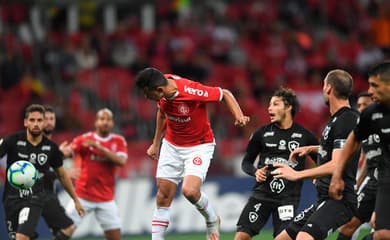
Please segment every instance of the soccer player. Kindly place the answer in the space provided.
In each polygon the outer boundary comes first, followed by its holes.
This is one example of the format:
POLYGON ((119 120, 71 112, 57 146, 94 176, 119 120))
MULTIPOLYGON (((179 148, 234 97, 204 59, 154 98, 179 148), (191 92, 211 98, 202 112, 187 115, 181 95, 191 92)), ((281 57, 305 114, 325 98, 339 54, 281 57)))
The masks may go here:
POLYGON ((278 235, 287 225, 292 219, 298 207, 302 185, 303 181, 289 181, 282 179, 273 179, 269 173, 272 169, 272 164, 277 163, 286 164, 297 170, 301 170, 313 165, 314 153, 311 159, 304 157, 299 157, 293 160, 289 160, 290 153, 297 147, 312 145, 319 145, 316 137, 309 131, 293 121, 295 115, 298 111, 299 105, 297 98, 294 92, 290 89, 281 88, 274 93, 270 101, 268 109, 271 121, 271 123, 256 130, 249 141, 242 163, 242 168, 244 172, 256 178, 256 182, 253 188, 252 194, 245 206, 241 214, 237 224, 237 229, 234 240, 248 240, 257 235, 266 223, 269 217, 272 215, 274 231, 274 237, 278 235), (255 167, 254 165, 257 156, 259 156, 259 161, 255 167))
MULTIPOLYGON (((79 160, 80 168, 81 172, 79 178, 75 182, 75 190, 81 202, 84 206, 87 214, 94 213, 97 220, 103 229, 106 239, 111 240, 120 240, 121 231, 121 223, 118 208, 114 200, 115 182, 116 171, 118 166, 125 166, 128 156, 127 143, 122 136, 111 132, 114 126, 114 117, 112 111, 106 108, 97 111, 95 123, 95 131, 88 132, 73 139, 71 146, 73 151, 73 155, 74 161, 79 160)), ((72 203, 66 207, 67 212, 74 222, 77 227, 82 220, 73 209, 72 203)))
MULTIPOLYGON (((54 169, 60 181, 74 202, 75 210, 80 216, 84 216, 84 209, 75 193, 70 179, 62 165, 63 155, 56 144, 44 136, 43 132, 45 108, 41 105, 33 104, 26 108, 25 113, 24 124, 26 131, 13 134, 5 138, 0 140, 0 157, 7 155, 7 169, 14 162, 18 160, 25 160, 33 163, 37 170, 39 178, 33 187, 29 189, 19 190, 10 186, 7 179, 4 191, 3 202, 6 214, 6 225, 10 238, 20 240, 25 240, 32 239, 37 236, 35 230, 42 212, 45 207, 46 199, 48 195, 45 190, 45 178, 51 166, 54 169)), ((63 235, 56 235, 54 239, 62 240, 65 239, 63 235)))
MULTIPOLYGON (((72 234, 73 234, 75 227, 72 220, 67 216, 65 210, 60 203, 57 195, 55 185, 55 181, 57 177, 55 173, 51 167, 50 170, 46 174, 44 183, 45 189, 48 195, 47 200, 44 207, 42 212, 42 216, 49 228, 52 232, 54 236, 58 236, 58 239, 69 239, 72 234)), ((51 106, 45 106, 44 126, 43 131, 45 135, 48 139, 52 139, 52 134, 55 128, 56 122, 56 116, 54 110, 51 106)), ((61 151, 61 144, 59 148, 61 151)))
POLYGON ((283 178, 294 181, 309 178, 316 178, 315 182, 318 194, 318 198, 315 203, 294 217, 286 229, 281 232, 275 239, 279 240, 290 239, 295 239, 299 240, 308 239, 324 239, 339 227, 347 222, 352 218, 357 202, 356 192, 354 187, 356 180, 356 176, 359 154, 355 154, 343 173, 343 179, 347 182, 343 200, 335 200, 329 197, 328 190, 332 173, 335 169, 336 164, 334 160, 340 154, 348 135, 356 125, 358 120, 359 114, 356 110, 351 109, 348 99, 352 91, 353 84, 353 80, 350 74, 343 70, 336 69, 329 72, 324 79, 323 90, 323 94, 325 102, 329 107, 330 113, 330 118, 322 133, 320 145, 300 147, 295 149, 290 155, 291 159, 311 153, 318 153, 317 162, 318 167, 297 171, 284 164, 274 164, 275 169, 272 173, 276 179, 283 178))
MULTIPOLYGON (((375 206, 377 183, 377 167, 380 160, 383 157, 379 142, 381 141, 377 134, 372 134, 367 139, 362 142, 362 147, 361 158, 363 162, 362 171, 357 181, 358 193, 358 207, 355 216, 346 224, 339 229, 340 232, 338 236, 337 240, 347 240, 351 239, 358 228, 365 222, 369 222, 375 206)), ((357 108, 360 113, 373 101, 369 93, 362 93, 358 95, 357 104, 357 108)))
POLYGON ((139 72, 136 78, 136 86, 143 91, 146 98, 157 101, 158 106, 155 133, 152 144, 147 150, 147 154, 153 159, 158 159, 158 164, 156 176, 157 186, 156 206, 152 222, 152 240, 159 240, 164 239, 164 235, 170 221, 170 207, 179 182, 183 181, 181 192, 205 218, 207 229, 207 238, 213 240, 219 239, 219 231, 220 219, 207 197, 205 193, 201 192, 201 188, 211 162, 215 147, 215 141, 207 114, 206 104, 210 102, 225 102, 233 116, 235 125, 244 126, 249 122, 249 117, 244 115, 235 98, 229 90, 218 87, 207 86, 173 74, 163 74, 155 68, 147 68, 139 72), (160 143, 165 131, 165 135, 162 141, 160 154, 160 143))
POLYGON ((384 157, 378 167, 378 180, 377 197, 375 207, 375 231, 373 237, 375 239, 390 239, 390 209, 388 205, 390 201, 390 161, 389 157, 390 145, 390 62, 383 62, 373 67, 369 73, 368 81, 369 85, 368 93, 370 93, 374 103, 369 106, 361 112, 360 120, 357 126, 349 135, 341 155, 336 157, 335 160, 337 163, 330 186, 329 193, 334 199, 340 199, 345 198, 345 190, 346 186, 345 179, 342 179, 343 171, 349 164, 349 157, 359 149, 361 142, 373 134, 377 134, 380 138, 380 143, 384 153, 384 157))

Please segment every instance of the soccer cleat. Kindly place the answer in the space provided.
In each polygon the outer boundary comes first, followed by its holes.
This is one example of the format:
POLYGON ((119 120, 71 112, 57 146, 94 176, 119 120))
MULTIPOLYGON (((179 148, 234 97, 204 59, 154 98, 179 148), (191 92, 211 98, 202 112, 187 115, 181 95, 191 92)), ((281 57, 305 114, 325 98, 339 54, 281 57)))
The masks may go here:
POLYGON ((219 240, 220 233, 219 233, 221 221, 219 216, 218 216, 216 221, 212 222, 206 222, 207 228, 207 240, 219 240))

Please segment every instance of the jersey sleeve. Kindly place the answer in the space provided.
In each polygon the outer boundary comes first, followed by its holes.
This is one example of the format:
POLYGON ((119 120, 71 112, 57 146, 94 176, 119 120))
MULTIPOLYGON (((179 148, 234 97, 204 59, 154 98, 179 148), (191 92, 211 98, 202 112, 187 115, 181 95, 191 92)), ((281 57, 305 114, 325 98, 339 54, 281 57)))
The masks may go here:
POLYGON ((260 129, 254 133, 251 137, 247 146, 245 155, 242 161, 242 162, 241 166, 243 171, 249 175, 254 176, 257 169, 253 164, 255 161, 261 150, 262 142, 263 131, 264 130, 260 129))
POLYGON ((341 115, 334 126, 334 137, 333 148, 334 150, 338 149, 342 149, 345 144, 347 138, 350 133, 355 127, 358 121, 358 115, 351 111, 341 115))
MULTIPOLYGON (((308 130, 307 138, 308 136, 308 140, 307 144, 308 146, 312 146, 319 145, 319 142, 315 135, 309 131, 308 130)), ((317 153, 310 153, 309 156, 314 160, 318 159, 317 158, 317 153)))
POLYGON ((118 146, 116 154, 119 156, 124 157, 127 161, 128 157, 128 151, 127 144, 126 140, 122 137, 120 135, 118 142, 118 146))
POLYGON ((50 160, 50 165, 55 169, 61 167, 63 164, 64 155, 63 154, 60 150, 58 146, 55 144, 53 144, 53 158, 51 162, 50 160))
POLYGON ((12 139, 12 137, 8 137, 4 138, 1 138, 0 141, 0 158, 1 158, 5 155, 6 155, 9 149, 10 143, 10 142, 12 139))
POLYGON ((354 133, 357 140, 362 141, 365 139, 367 139, 370 134, 371 130, 371 120, 370 122, 373 107, 376 105, 372 104, 371 105, 364 109, 361 114, 357 125, 356 126, 354 130, 354 133))
POLYGON ((83 135, 79 136, 73 139, 72 144, 71 143, 72 150, 74 154, 78 154, 80 151, 82 146, 82 142, 84 138, 83 139, 83 135))

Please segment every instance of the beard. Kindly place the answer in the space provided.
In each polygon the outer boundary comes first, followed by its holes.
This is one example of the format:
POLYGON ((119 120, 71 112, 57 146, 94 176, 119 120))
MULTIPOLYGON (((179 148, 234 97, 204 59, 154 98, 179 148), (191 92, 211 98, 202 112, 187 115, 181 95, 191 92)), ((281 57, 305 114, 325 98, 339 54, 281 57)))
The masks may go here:
POLYGON ((35 137, 39 137, 42 133, 42 131, 33 131, 29 130, 29 132, 35 139, 35 137))
POLYGON ((54 129, 44 129, 43 132, 45 135, 51 135, 53 133, 54 129))

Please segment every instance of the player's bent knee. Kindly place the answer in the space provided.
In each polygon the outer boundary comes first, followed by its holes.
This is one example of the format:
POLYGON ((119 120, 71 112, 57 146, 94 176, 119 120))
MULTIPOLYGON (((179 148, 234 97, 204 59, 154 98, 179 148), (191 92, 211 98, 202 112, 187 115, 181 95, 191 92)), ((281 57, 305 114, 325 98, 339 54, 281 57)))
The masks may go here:
POLYGON ((199 190, 195 188, 191 188, 187 187, 188 188, 182 188, 182 194, 188 199, 192 202, 197 202, 195 201, 199 200, 200 196, 201 195, 199 190))
POLYGON ((251 238, 251 237, 248 233, 244 232, 236 232, 234 239, 235 240, 250 240, 251 238))

